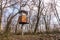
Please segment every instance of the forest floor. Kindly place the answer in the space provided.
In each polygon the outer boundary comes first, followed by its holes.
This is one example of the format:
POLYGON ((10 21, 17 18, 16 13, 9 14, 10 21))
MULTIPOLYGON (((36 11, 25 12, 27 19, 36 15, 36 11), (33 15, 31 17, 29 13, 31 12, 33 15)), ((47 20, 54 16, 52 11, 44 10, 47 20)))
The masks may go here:
POLYGON ((5 35, 0 35, 0 40, 60 40, 59 37, 60 39, 60 35, 58 34, 40 34, 38 35, 7 35, 9 36, 5 35))

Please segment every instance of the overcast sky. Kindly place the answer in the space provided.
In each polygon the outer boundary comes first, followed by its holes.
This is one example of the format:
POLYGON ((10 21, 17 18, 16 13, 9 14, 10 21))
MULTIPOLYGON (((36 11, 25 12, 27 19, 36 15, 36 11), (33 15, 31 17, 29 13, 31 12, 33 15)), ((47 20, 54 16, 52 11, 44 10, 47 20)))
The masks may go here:
MULTIPOLYGON (((10 13, 12 13, 14 8, 12 7, 7 8, 4 13, 6 13, 5 16, 7 16, 8 17, 10 13), (6 11, 6 10, 8 10, 6 11)), ((60 1, 59 0, 56 0, 57 3, 57 9, 60 17, 60 1)), ((51 16, 53 17, 52 19, 51 22, 56 23, 56 24, 59 24, 57 23, 56 17, 51 16)), ((17 7, 18 9, 16 9, 14 10, 14 13, 18 12, 18 10, 20 8, 20 5, 15 5, 14 7, 17 7)), ((49 2, 52 3, 53 0, 52 1, 51 0, 44 0, 44 1, 46 4, 49 3, 49 2)), ((28 11, 30 11, 29 7, 26 5, 24 9, 28 10, 28 11)), ((34 10, 37 10, 37 7, 36 6, 33 7, 34 10)), ((32 13, 37 13, 33 11, 32 13)), ((8 5, 10 5, 9 3, 8 5)), ((29 5, 31 5, 29 4, 29 5)), ((26 0, 25 0, 26 1, 26 0)), ((30 1, 31 1, 31 0, 30 1)), ((32 14, 33 15, 33 14, 32 14)), ((32 16, 33 17, 33 16, 32 16)))

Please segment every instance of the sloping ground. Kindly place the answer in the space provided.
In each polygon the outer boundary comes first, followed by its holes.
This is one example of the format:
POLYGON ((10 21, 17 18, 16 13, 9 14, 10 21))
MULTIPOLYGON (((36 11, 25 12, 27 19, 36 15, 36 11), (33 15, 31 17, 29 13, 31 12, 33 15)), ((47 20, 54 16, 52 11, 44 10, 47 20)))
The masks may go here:
POLYGON ((55 35, 57 34, 52 34, 46 35, 48 34, 42 34, 40 35, 22 35, 24 36, 20 35, 12 35, 6 36, 2 35, 4 36, 0 35, 0 40, 60 40, 59 37, 60 39, 59 34, 55 35))

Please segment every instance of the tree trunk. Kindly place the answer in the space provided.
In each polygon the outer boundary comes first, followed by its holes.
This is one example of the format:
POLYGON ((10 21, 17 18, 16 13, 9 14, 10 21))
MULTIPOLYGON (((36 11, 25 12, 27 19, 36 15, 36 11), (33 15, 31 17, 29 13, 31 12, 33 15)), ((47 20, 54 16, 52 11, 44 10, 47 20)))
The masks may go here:
POLYGON ((38 12, 37 17, 37 22, 35 26, 34 33, 35 34, 38 27, 39 20, 40 8, 41 0, 39 0, 38 12))
POLYGON ((19 13, 17 13, 14 15, 10 17, 12 18, 8 19, 10 21, 7 21, 7 23, 5 27, 6 27, 5 32, 9 32, 10 31, 9 28, 10 30, 10 25, 12 21, 12 19, 19 13))
POLYGON ((0 0, 0 31, 1 33, 1 29, 2 17, 2 13, 3 15, 2 10, 2 0, 0 0))

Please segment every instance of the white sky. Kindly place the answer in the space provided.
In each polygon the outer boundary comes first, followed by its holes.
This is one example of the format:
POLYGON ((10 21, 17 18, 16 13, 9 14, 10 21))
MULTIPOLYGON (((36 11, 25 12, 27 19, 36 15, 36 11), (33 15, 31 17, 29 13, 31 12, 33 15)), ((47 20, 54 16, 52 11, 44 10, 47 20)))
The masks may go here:
MULTIPOLYGON (((7 11, 5 13, 7 14, 4 14, 8 17, 10 12, 11 14, 13 12, 13 8, 11 7, 12 8, 7 8, 7 11)), ((60 5, 59 1, 60 3, 60 1, 56 0, 58 5, 59 5, 59 6, 57 6, 58 13, 60 13, 60 6, 59 8, 60 5)), ((14 12, 15 14, 17 11, 18 13, 19 5, 15 5, 16 8, 18 8, 18 9, 15 9, 14 12)), ((29 11, 30 11, 29 7, 28 6, 24 6, 26 7, 21 9, 25 9, 29 11)), ((57 21, 55 17, 53 17, 52 22, 53 20, 56 24, 57 22, 57 21)), ((51 0, 44 0, 45 3, 47 3, 51 2, 51 0)), ((36 10, 38 9, 34 6, 33 9, 36 10)), ((53 1, 54 0, 52 0, 52 1, 53 1)), ((60 17, 60 14, 59 15, 60 17)))
MULTIPOLYGON (((7 8, 7 11, 6 11, 6 16, 8 16, 9 15, 9 13, 12 13, 13 10, 13 8, 7 8), (7 11, 9 11, 7 12, 7 11), (8 12, 10 12, 8 13, 8 12)), ((56 0, 57 1, 57 3, 59 6, 57 6, 57 9, 60 17, 60 1, 59 0, 56 0)), ((56 18, 53 18, 51 22, 57 23, 57 21, 56 18)), ((48 3, 51 2, 51 0, 44 0, 45 3, 48 3)), ((27 10, 28 9, 28 12, 30 10, 29 7, 27 5, 25 9, 27 10)), ((17 9, 14 10, 14 13, 19 11, 17 9)), ((37 8, 35 7, 32 9, 37 10, 37 8)), ((17 7, 19 9, 19 6, 17 5, 15 7, 17 7)), ((9 4, 8 4, 9 5, 9 4)))

